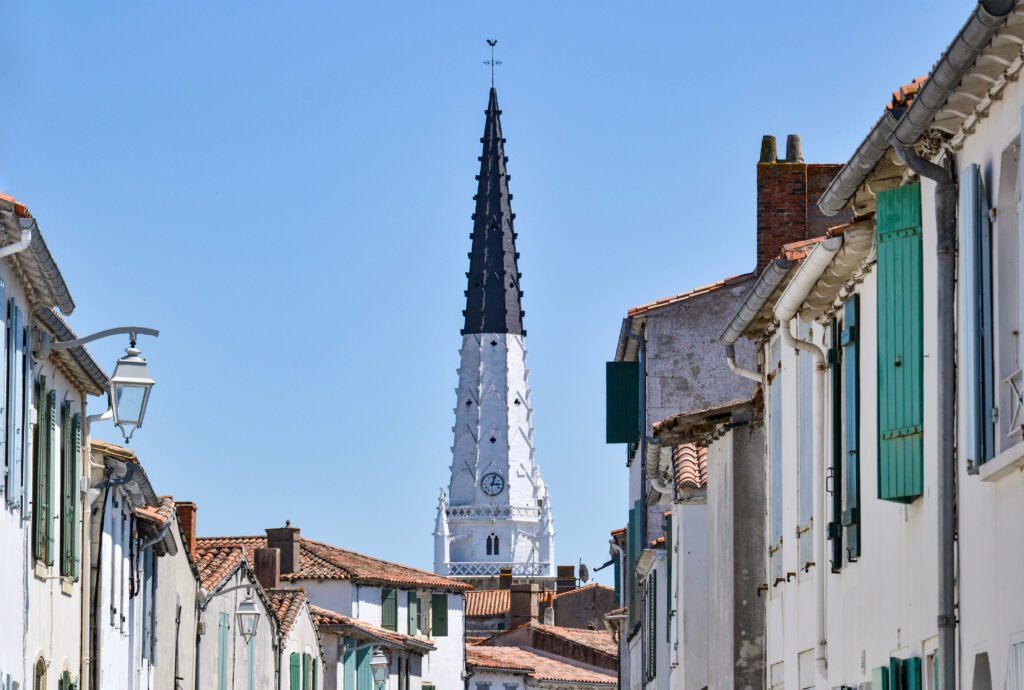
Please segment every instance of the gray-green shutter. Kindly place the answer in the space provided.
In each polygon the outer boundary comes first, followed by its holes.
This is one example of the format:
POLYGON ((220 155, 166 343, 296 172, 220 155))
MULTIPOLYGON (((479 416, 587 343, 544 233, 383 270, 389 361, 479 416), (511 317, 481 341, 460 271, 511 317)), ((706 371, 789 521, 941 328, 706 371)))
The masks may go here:
POLYGON ((33 555, 35 560, 46 562, 46 557, 48 514, 49 508, 48 485, 46 476, 48 455, 45 444, 48 436, 45 430, 48 425, 46 398, 46 378, 40 375, 36 385, 35 398, 37 402, 37 423, 35 428, 33 448, 33 494, 32 499, 33 555))
POLYGON ((61 428, 60 467, 62 503, 61 507, 60 524, 61 558, 60 573, 64 576, 72 576, 74 572, 74 545, 73 540, 75 532, 75 486, 76 482, 71 423, 71 402, 66 400, 61 403, 60 424, 61 428))
POLYGON ((227 613, 219 613, 218 632, 218 690, 227 690, 228 684, 228 646, 230 626, 230 615, 227 613))
POLYGON ((431 599, 431 605, 432 637, 442 637, 448 635, 448 597, 446 593, 433 593, 431 599))
POLYGON ((46 402, 47 411, 46 440, 46 492, 48 504, 46 526, 46 564, 49 566, 53 565, 55 547, 54 531, 53 494, 53 479, 56 474, 56 442, 57 408, 56 390, 51 390, 47 393, 46 402))
POLYGON ((413 636, 418 633, 419 619, 419 600, 416 592, 410 591, 407 595, 407 611, 408 623, 407 628, 409 636, 413 636))
POLYGON ((859 524, 860 520, 859 415, 859 353, 858 349, 859 327, 859 297, 854 293, 844 305, 844 319, 841 341, 845 385, 844 418, 844 429, 845 463, 843 470, 843 483, 844 509, 842 515, 842 523, 845 529, 845 539, 848 557, 853 561, 860 556, 860 539, 859 524))
POLYGON ((828 354, 831 386, 832 455, 831 460, 831 514, 827 532, 828 539, 831 543, 831 572, 835 573, 840 572, 844 561, 842 533, 842 469, 844 463, 843 452, 844 445, 843 432, 843 420, 842 353, 840 329, 840 322, 834 318, 831 325, 831 347, 828 354))
POLYGON ((641 381, 639 373, 639 362, 606 362, 606 444, 633 443, 637 441, 640 431, 640 391, 641 381))
POLYGON ((307 653, 302 654, 302 690, 310 690, 310 683, 311 665, 312 657, 307 653))
POLYGON ((78 478, 81 474, 82 448, 82 421, 80 413, 76 413, 72 420, 73 458, 73 472, 75 479, 74 496, 73 500, 74 512, 72 535, 72 559, 73 563, 72 572, 73 577, 77 580, 80 576, 81 549, 80 540, 80 533, 78 503, 77 484, 78 478))
POLYGON ((356 690, 372 690, 372 674, 370 666, 371 652, 371 647, 364 647, 357 650, 356 659, 356 690))
POLYGON ((17 507, 21 501, 22 467, 20 455, 16 451, 15 438, 17 399, 20 386, 16 355, 18 340, 15 335, 17 331, 16 318, 16 308, 13 298, 6 301, 6 307, 5 358, 6 384, 5 389, 5 456, 7 463, 7 472, 5 478, 5 492, 8 505, 17 507))
POLYGON ((289 684, 290 690, 301 690, 301 655, 298 653, 291 653, 289 667, 289 684))
POLYGON ((674 556, 673 551, 673 523, 670 513, 666 519, 665 541, 666 551, 666 578, 667 584, 665 589, 666 593, 666 642, 671 644, 671 632, 673 616, 673 593, 674 589, 672 581, 674 556))
POLYGON ((357 642, 351 638, 344 640, 344 647, 343 666, 342 670, 343 678, 343 684, 338 690, 356 690, 356 650, 357 642))
POLYGON ((397 631, 397 590, 393 589, 382 589, 382 602, 381 627, 387 630, 393 631, 397 631))
POLYGON ((878 346, 878 416, 879 438, 878 494, 880 499, 904 502, 911 502, 923 493, 922 439, 923 435, 923 321, 922 300, 923 286, 920 185, 916 183, 881 192, 877 196, 878 255, 877 260, 878 286, 877 292, 878 346))

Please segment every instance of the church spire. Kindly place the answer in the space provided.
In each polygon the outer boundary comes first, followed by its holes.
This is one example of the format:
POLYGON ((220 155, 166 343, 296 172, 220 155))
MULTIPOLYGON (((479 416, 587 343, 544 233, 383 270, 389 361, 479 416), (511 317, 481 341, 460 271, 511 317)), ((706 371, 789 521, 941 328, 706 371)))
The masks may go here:
POLYGON ((504 146, 496 88, 492 86, 487 109, 480 163, 472 239, 466 296, 465 323, 462 335, 478 333, 507 333, 524 335, 521 296, 513 220, 504 146))

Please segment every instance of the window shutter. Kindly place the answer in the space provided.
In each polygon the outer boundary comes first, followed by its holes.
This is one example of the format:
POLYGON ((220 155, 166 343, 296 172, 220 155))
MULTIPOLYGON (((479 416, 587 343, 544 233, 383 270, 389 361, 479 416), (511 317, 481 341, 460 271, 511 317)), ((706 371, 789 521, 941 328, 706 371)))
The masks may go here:
POLYGON ((290 690, 301 690, 301 659, 299 653, 291 653, 290 658, 290 690))
POLYGON ((878 496, 884 500, 911 502, 923 493, 922 439, 923 435, 922 261, 920 185, 916 183, 878 193, 877 201, 878 255, 877 317, 878 321, 878 396, 879 453, 878 496))
POLYGON ((671 644, 671 624, 673 617, 673 593, 675 589, 672 581, 674 553, 673 552, 673 526, 671 513, 666 518, 665 542, 666 548, 666 580, 667 584, 665 589, 666 593, 666 642, 671 644))
POLYGON ((12 458, 11 485, 14 489, 9 494, 13 506, 24 507, 25 477, 25 467, 28 450, 25 440, 27 425, 27 407, 30 403, 29 399, 30 385, 29 360, 26 355, 27 336, 21 322, 21 313, 12 300, 8 303, 11 316, 12 337, 14 346, 9 349, 9 371, 13 372, 13 379, 10 383, 9 407, 11 411, 12 423, 8 425, 9 445, 12 458))
POLYGON ((923 683, 922 678, 922 661, 920 657, 913 657, 903 661, 903 690, 922 690, 923 683))
POLYGON ((639 362, 606 362, 606 444, 633 443, 637 441, 640 431, 640 392, 641 382, 639 372, 639 362))
POLYGON ((860 479, 859 454, 859 354, 858 349, 859 327, 859 295, 853 294, 844 305, 844 319, 841 341, 845 385, 844 394, 844 440, 845 450, 843 474, 845 481, 843 486, 844 508, 842 515, 842 523, 845 529, 845 538, 848 557, 853 560, 860 556, 859 514, 860 479))
POLYGON ((397 590, 393 589, 382 589, 382 602, 381 627, 387 630, 393 631, 397 631, 397 590))
POLYGON ((228 613, 219 613, 218 644, 218 690, 227 690, 228 684, 228 647, 230 624, 230 617, 228 613))
POLYGON ((431 610, 432 628, 431 633, 432 637, 442 637, 448 635, 448 598, 446 593, 432 593, 431 610))
POLYGON ((19 385, 16 364, 15 312, 16 308, 13 299, 8 299, 4 306, 6 310, 5 355, 4 361, 5 373, 4 405, 5 429, 5 459, 7 470, 5 477, 5 492, 8 505, 13 506, 19 505, 21 497, 22 468, 19 456, 15 451, 14 434, 15 427, 17 390, 19 385))
POLYGON ((372 690, 372 675, 370 665, 371 651, 370 647, 364 647, 357 650, 356 687, 357 690, 372 690))
POLYGON ((964 170, 960 185, 961 256, 960 281, 962 329, 964 336, 964 388, 967 393, 966 448, 968 467, 975 467, 994 457, 994 383, 992 295, 992 255, 989 210, 983 180, 979 166, 973 163, 964 170))
POLYGON ((416 592, 410 591, 407 595, 407 615, 408 623, 407 627, 408 635, 413 636, 418 633, 419 615, 419 600, 416 592))
POLYGON ((75 478, 73 488, 73 497, 74 517, 72 531, 72 574, 76 581, 80 576, 81 551, 80 538, 81 529, 78 523, 80 518, 78 511, 79 499, 77 489, 77 480, 81 476, 82 446, 82 419, 80 413, 76 413, 72 420, 73 474, 75 478))
POLYGON ((44 430, 47 425, 46 416, 47 411, 45 391, 46 381, 45 376, 40 376, 36 384, 37 422, 35 429, 33 449, 33 503, 32 510, 33 522, 33 553, 35 560, 45 561, 47 512, 46 479, 46 456, 45 442, 47 435, 44 430))
POLYGON ((47 394, 46 400, 47 422, 45 429, 46 437, 46 491, 47 511, 45 527, 46 539, 46 564, 51 567, 54 561, 55 541, 53 532, 54 528, 53 494, 56 459, 56 437, 57 411, 56 390, 50 390, 47 394))
POLYGON ((73 536, 75 532, 75 497, 74 484, 75 484, 72 434, 71 423, 71 402, 65 399, 61 406, 61 440, 60 455, 62 504, 60 518, 61 564, 60 569, 61 575, 72 576, 74 568, 74 551, 73 536))
POLYGON ((830 492, 831 496, 831 517, 828 527, 827 535, 831 545, 831 572, 839 573, 844 562, 842 531, 842 469, 844 461, 843 454, 843 379, 840 322, 833 318, 831 326, 831 347, 829 351, 829 361, 831 388, 832 447, 830 492))
POLYGON ((307 653, 302 654, 302 690, 310 690, 311 660, 311 656, 307 653))
POLYGON ((316 659, 312 659, 311 666, 311 686, 312 690, 318 690, 318 664, 316 659))
POLYGON ((343 678, 342 685, 338 690, 356 690, 356 655, 355 648, 357 644, 355 640, 344 640, 345 650, 343 658, 342 671, 343 678))
POLYGON ((621 573, 622 561, 619 550, 615 550, 612 557, 613 563, 613 568, 615 600, 616 605, 620 607, 624 605, 622 594, 621 580, 623 575, 621 573))

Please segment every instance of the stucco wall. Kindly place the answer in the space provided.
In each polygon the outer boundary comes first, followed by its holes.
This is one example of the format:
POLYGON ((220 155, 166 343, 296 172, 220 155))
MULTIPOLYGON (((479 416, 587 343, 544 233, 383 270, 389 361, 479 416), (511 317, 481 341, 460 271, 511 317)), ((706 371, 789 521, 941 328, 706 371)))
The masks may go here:
POLYGON ((174 681, 176 675, 182 679, 180 688, 187 690, 195 688, 195 663, 196 597, 198 585, 188 559, 175 516, 169 530, 177 547, 177 553, 173 555, 167 554, 157 559, 158 581, 156 591, 157 621, 156 641, 155 688, 175 688, 174 681))

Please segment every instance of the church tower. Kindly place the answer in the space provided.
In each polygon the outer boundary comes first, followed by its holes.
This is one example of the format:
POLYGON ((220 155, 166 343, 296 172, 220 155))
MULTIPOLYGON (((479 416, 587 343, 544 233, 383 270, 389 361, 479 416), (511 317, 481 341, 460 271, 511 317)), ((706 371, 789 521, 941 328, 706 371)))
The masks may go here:
POLYGON ((534 456, 532 417, 521 300, 522 295, 511 200, 497 94, 492 85, 486 113, 472 235, 458 383, 449 489, 441 492, 435 526, 435 573, 474 581, 480 587, 497 578, 502 568, 511 568, 514 578, 554 579, 554 531, 549 497, 534 456))

